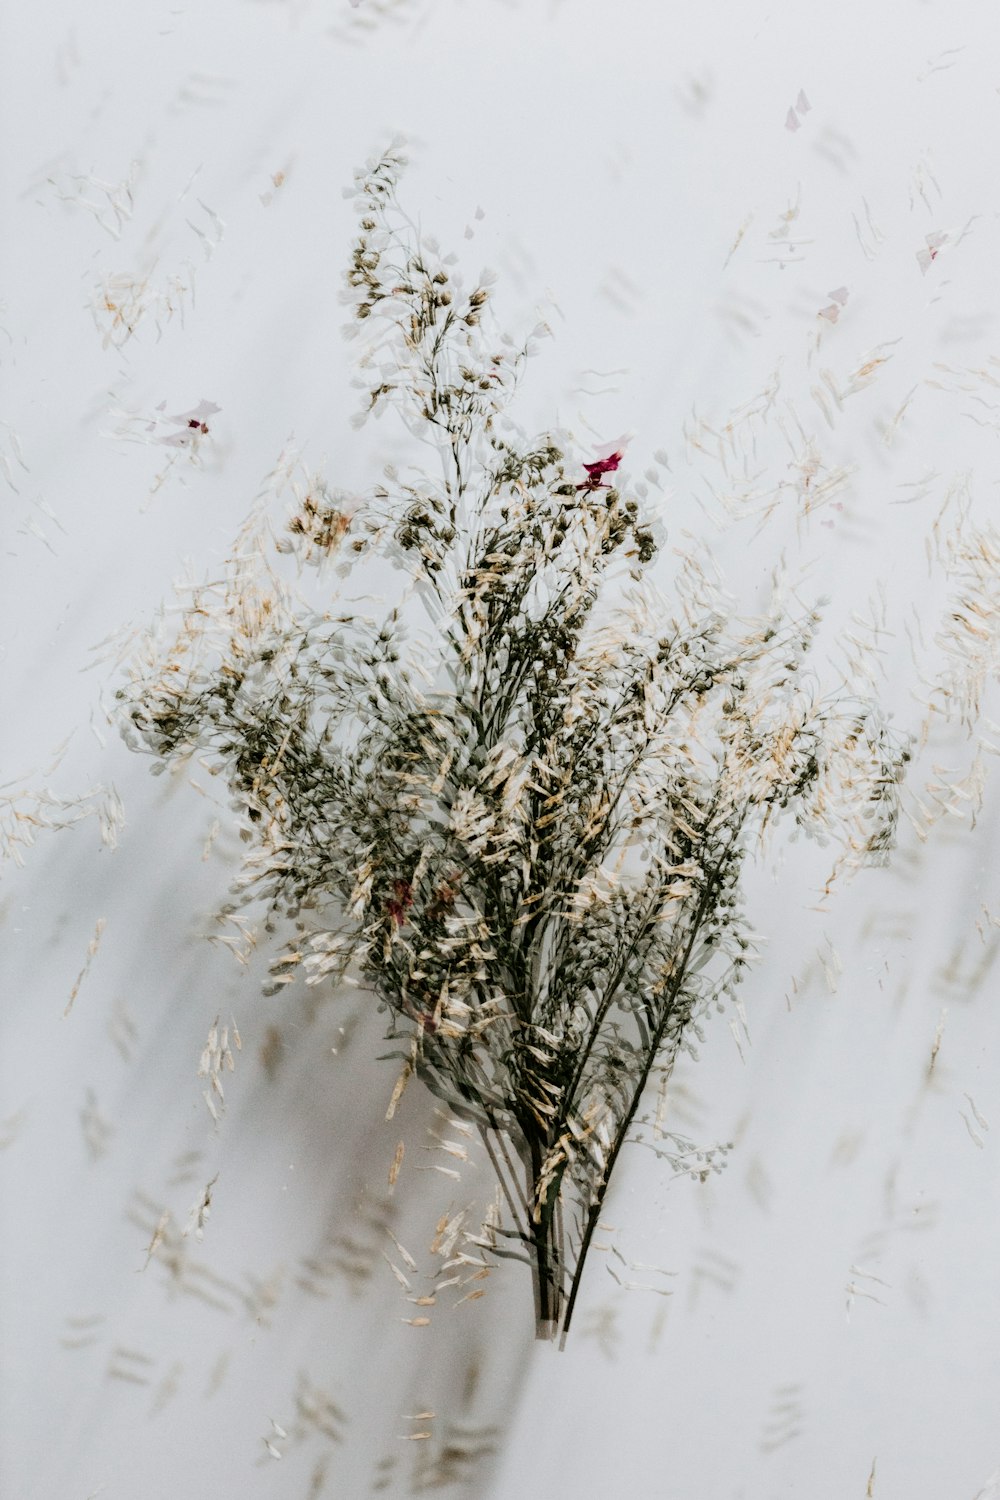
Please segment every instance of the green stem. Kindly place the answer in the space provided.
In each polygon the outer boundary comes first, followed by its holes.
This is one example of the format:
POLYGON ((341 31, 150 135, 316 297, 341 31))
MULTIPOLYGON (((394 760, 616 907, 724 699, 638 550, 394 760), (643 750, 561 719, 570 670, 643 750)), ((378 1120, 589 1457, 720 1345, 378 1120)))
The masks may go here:
POLYGON ((634 1092, 629 1109, 619 1128, 609 1157, 602 1173, 596 1196, 591 1205, 577 1257, 561 1331, 563 1346, 569 1330, 581 1281, 584 1264, 603 1205, 612 1172, 636 1114, 684 979, 698 933, 716 891, 726 858, 724 854, 705 887, 694 919, 677 976, 670 989, 659 1024, 650 1040, 645 1064, 634 1092))
MULTIPOLYGON (((536 1319, 536 1338, 541 1339, 552 1339, 558 1330, 563 1297, 562 1290, 561 1255, 553 1236, 554 1219, 551 1200, 539 1205, 539 1218, 533 1225, 531 1243, 535 1289, 536 1319)), ((536 1190, 541 1173, 542 1159, 541 1146, 536 1137, 530 1143, 532 1185, 536 1190)))

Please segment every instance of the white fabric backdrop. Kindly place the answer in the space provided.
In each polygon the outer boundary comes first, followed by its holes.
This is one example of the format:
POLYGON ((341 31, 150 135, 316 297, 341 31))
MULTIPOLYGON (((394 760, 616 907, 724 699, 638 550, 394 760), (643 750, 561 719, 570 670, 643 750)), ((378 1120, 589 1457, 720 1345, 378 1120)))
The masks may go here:
MULTIPOLYGON (((387 424, 357 433, 338 295, 354 222, 340 187, 398 129, 413 142, 404 200, 470 271, 493 264, 509 328, 553 327, 520 400, 526 426, 569 425, 586 444, 635 430, 628 460, 673 535, 704 533, 739 600, 757 603, 779 553, 842 627, 884 589, 886 693, 906 726, 924 721, 911 649, 930 666, 950 587, 927 539, 952 528, 964 503, 987 525, 996 504, 997 19, 987 3, 719 4, 417 0, 222 0, 210 9, 101 3, 8 11, 2 69, 4 203, 0 486, 3 490, 3 781, 69 798, 113 782, 127 813, 118 849, 102 848, 96 820, 48 833, 3 871, 3 1049, 0 1082, 0 1478, 5 1495, 46 1499, 343 1495, 611 1495, 990 1500, 999 1490, 997 1106, 995 800, 974 826, 944 817, 924 845, 907 829, 893 870, 865 874, 825 912, 814 911, 822 861, 776 844, 754 882, 755 921, 768 947, 746 993, 750 1041, 719 1017, 698 1062, 678 1068, 670 1104, 678 1130, 736 1144, 726 1174, 694 1183, 635 1152, 620 1168, 607 1236, 626 1260, 675 1272, 612 1270, 673 1296, 619 1287, 596 1257, 567 1351, 533 1346, 528 1279, 515 1267, 490 1277, 487 1295, 419 1326, 385 1259, 389 1226, 427 1274, 426 1248, 441 1213, 481 1194, 482 1165, 454 1182, 429 1171, 433 1106, 413 1087, 393 1124, 383 1122, 393 1071, 377 1062, 378 1022, 355 1000, 312 1014, 304 997, 260 998, 260 961, 245 970, 206 936, 236 860, 226 815, 180 777, 159 782, 119 745, 102 714, 118 670, 96 643, 148 620, 180 576, 212 577, 270 470, 293 442, 338 485, 363 485, 407 444, 387 424), (197 1061, 216 1015, 242 1035, 220 1122, 209 1117, 197 1061), (206 399, 221 407, 197 456, 158 444, 146 423, 206 399), (176 1234, 215 1178, 204 1239, 176 1234), (100 920, 106 923, 68 1016, 63 1014, 100 920), (386 1174, 401 1135, 408 1158, 391 1197, 386 1174), (171 1253, 145 1253, 164 1209, 171 1253), (849 293, 835 323, 820 314, 840 287, 849 293), (822 486, 839 467, 850 473, 824 504, 822 486), (131 299, 127 328, 106 304, 131 299)), ((933 738, 913 786, 973 753, 959 729, 933 738)))

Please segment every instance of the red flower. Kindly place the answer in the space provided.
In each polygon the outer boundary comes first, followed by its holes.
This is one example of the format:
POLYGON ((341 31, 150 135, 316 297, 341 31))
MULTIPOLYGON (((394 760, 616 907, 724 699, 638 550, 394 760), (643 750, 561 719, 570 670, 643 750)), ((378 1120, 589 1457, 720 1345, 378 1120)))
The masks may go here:
POLYGON ((444 882, 435 889, 433 899, 427 907, 427 916, 432 919, 441 919, 448 911, 454 907, 456 897, 454 889, 446 882, 444 882))
POLYGON ((412 888, 410 883, 402 879, 398 879, 393 882, 394 898, 387 903, 387 911, 391 919, 400 927, 406 919, 405 912, 412 904, 412 888))
POLYGON ((602 483, 602 476, 617 470, 623 456, 623 450, 616 450, 607 456, 590 463, 584 463, 583 466, 588 475, 588 479, 578 484, 576 489, 594 489, 608 486, 602 483))

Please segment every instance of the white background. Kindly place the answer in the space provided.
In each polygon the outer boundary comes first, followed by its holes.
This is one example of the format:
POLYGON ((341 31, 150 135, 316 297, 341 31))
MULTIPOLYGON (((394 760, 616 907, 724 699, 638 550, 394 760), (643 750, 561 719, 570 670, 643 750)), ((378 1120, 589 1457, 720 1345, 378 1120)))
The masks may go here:
MULTIPOLYGON (((2 68, 2 780, 69 798, 113 782, 128 817, 118 850, 102 848, 95 821, 48 833, 3 873, 3 1049, 0 1076, 0 1486, 18 1500, 270 1497, 409 1495, 438 1477, 445 1495, 857 1500, 987 1500, 999 1492, 997 1084, 995 800, 969 825, 945 817, 922 845, 907 827, 894 869, 864 874, 823 913, 815 910, 823 863, 799 846, 772 845, 752 884, 765 955, 746 991, 750 1042, 718 1017, 699 1061, 678 1068, 670 1106, 679 1131, 735 1143, 727 1172, 703 1185, 633 1152, 608 1203, 608 1242, 643 1271, 595 1254, 567 1351, 534 1346, 528 1278, 516 1266, 493 1274, 483 1300, 439 1308, 422 1329, 385 1261, 387 1221, 426 1275, 438 1215, 488 1192, 487 1167, 465 1168, 460 1185, 429 1170, 433 1107, 413 1087, 391 1125, 383 1120, 394 1072, 379 1062, 379 1021, 354 999, 312 1015, 303 996, 260 997, 260 963, 246 971, 206 937, 238 856, 224 810, 124 751, 103 716, 120 671, 95 645, 149 619, 180 577, 214 577, 265 478, 291 442, 336 485, 363 486, 407 444, 389 422, 358 433, 338 294, 355 221, 340 188, 399 129, 412 143, 403 201, 473 275, 486 263, 500 272, 497 303, 515 333, 545 318, 555 333, 529 370, 518 413, 528 427, 569 426, 584 447, 633 429, 632 479, 667 451, 649 498, 673 541, 704 535, 737 598, 754 604, 782 552, 804 598, 829 595, 831 628, 885 589, 884 696, 918 734, 926 716, 910 643, 929 672, 949 587, 926 539, 956 523, 963 493, 984 525, 997 502, 996 349, 998 26, 989 4, 627 0, 387 0, 145 5, 10 7, 2 68), (214 1017, 235 1017, 243 1040, 218 1126, 207 1113, 197 1062, 214 1017), (216 1173, 211 1219, 175 1277, 145 1250, 161 1208, 180 1226, 216 1173), (152 441, 145 423, 206 399, 222 408, 196 458, 152 441), (100 306, 108 277, 148 277, 151 300, 126 340, 100 306), (798 469, 811 437, 824 468, 853 471, 832 504, 813 506, 798 469), (340 1410, 324 1436, 296 1418, 295 1391, 323 1389, 340 1410), (840 409, 812 394, 828 369, 841 390, 877 350, 889 357, 840 409), (63 1014, 100 918, 107 924, 68 1017, 63 1014), (401 1136, 408 1153, 390 1208, 386 1174, 401 1136), (850 293, 835 325, 817 315, 840 286, 850 293), (618 1287, 605 1266, 672 1295, 618 1287), (127 213, 109 203, 136 163, 127 213), (327 1257, 328 1273, 309 1291, 306 1261, 327 1257), (917 259, 934 233, 949 236, 930 265, 917 259)), ((940 764, 965 769, 973 752, 960 731, 934 734, 913 775, 916 793, 940 764)))

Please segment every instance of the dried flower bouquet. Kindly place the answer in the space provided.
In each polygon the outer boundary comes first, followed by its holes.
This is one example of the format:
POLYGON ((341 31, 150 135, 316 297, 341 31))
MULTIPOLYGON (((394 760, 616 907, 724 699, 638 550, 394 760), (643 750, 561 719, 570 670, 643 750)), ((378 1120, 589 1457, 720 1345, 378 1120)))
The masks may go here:
POLYGON ((892 840, 905 752, 872 702, 820 694, 807 664, 818 615, 790 613, 777 597, 766 619, 741 622, 697 556, 677 551, 667 597, 658 596, 647 576, 658 549, 655 529, 616 483, 620 446, 584 463, 565 434, 526 439, 505 415, 528 352, 496 332, 485 282, 465 292, 452 263, 403 214, 395 194, 403 159, 395 147, 356 176, 361 222, 347 277, 371 413, 392 406, 413 436, 436 445, 442 472, 405 479, 393 467, 366 498, 348 500, 314 481, 276 544, 259 512, 245 530, 224 582, 195 590, 172 642, 151 634, 121 696, 126 739, 168 761, 197 754, 228 780, 248 847, 238 898, 289 920, 293 936, 274 963, 274 982, 335 986, 351 972, 387 1010, 404 1069, 392 1105, 411 1071, 482 1135, 501 1186, 505 1218, 491 1238, 496 1250, 531 1264, 539 1337, 565 1336, 611 1177, 625 1142, 640 1136, 676 1162, 686 1146, 642 1112, 651 1078, 664 1077, 705 1016, 735 992, 754 949, 741 909, 741 866, 780 811, 839 847, 834 874, 883 857, 892 840), (390 561, 408 577, 405 599, 373 620, 336 596, 343 578, 390 561), (287 555, 318 567, 323 598, 309 607, 283 577, 287 555))

